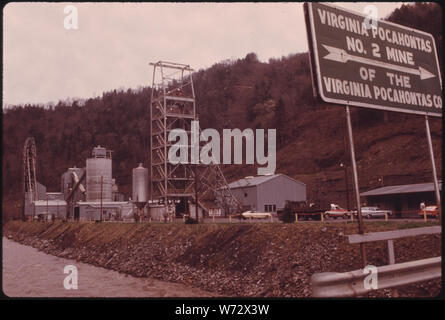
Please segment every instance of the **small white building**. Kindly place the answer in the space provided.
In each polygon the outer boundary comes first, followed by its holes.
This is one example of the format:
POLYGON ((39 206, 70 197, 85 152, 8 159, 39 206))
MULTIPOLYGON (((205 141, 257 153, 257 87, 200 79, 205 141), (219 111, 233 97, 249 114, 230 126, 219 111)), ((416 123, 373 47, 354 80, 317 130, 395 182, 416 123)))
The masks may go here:
POLYGON ((57 219, 62 219, 66 218, 66 205, 67 205, 65 200, 38 200, 33 202, 33 212, 30 212, 30 215, 39 218, 51 219, 53 217, 57 219))
POLYGON ((175 206, 174 204, 168 204, 170 205, 166 206, 163 204, 159 204, 151 203, 149 206, 149 215, 152 221, 170 221, 174 219, 176 213, 175 206))
POLYGON ((81 221, 85 221, 100 220, 101 216, 101 207, 102 209, 102 219, 106 221, 115 220, 120 220, 127 217, 132 216, 134 207, 132 203, 128 202, 108 202, 102 202, 102 204, 99 202, 79 202, 76 204, 77 208, 74 208, 74 219, 78 219, 81 221))

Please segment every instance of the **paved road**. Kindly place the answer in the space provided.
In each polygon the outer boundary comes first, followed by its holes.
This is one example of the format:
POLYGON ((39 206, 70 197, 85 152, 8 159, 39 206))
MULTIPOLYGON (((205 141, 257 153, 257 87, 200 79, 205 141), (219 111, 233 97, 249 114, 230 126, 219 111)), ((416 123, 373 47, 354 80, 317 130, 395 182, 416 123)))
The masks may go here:
MULTIPOLYGON (((213 220, 216 223, 271 223, 270 219, 255 219, 249 220, 237 219, 233 218, 231 219, 223 217, 225 218, 215 218, 215 220, 211 218, 206 218, 204 223, 213 223, 213 220)), ((424 219, 415 218, 392 218, 387 221, 402 222, 420 222, 424 219)), ((324 221, 329 223, 334 222, 338 222, 336 223, 351 221, 350 219, 345 219, 340 218, 336 219, 325 219, 324 221)), ((383 218, 368 219, 364 218, 363 221, 366 222, 385 221, 385 219, 383 218)), ((298 223, 315 223, 321 221, 307 220, 309 221, 299 220, 298 223)), ((278 223, 282 223, 278 218, 274 217, 272 222, 278 223)), ((428 219, 428 221, 437 221, 437 219, 428 219)), ((354 218, 354 222, 358 221, 354 218)), ((182 220, 177 220, 180 221, 182 220)))

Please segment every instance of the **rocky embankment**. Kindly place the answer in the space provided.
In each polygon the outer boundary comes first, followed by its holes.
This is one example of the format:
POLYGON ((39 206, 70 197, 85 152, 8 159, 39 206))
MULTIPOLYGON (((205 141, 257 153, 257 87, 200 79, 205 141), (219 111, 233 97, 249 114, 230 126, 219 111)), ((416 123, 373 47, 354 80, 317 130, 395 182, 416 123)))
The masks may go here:
MULTIPOLYGON (((3 235, 22 244, 30 245, 50 254, 91 264, 139 277, 151 277, 161 280, 181 283, 231 297, 251 296, 258 297, 311 297, 310 278, 314 272, 343 272, 361 268, 359 245, 350 245, 344 235, 357 233, 357 225, 351 223, 249 224, 210 224, 186 225, 177 223, 167 224, 101 223, 31 222, 11 221, 3 226, 3 235)), ((441 235, 429 235, 403 239, 395 241, 396 263, 441 255, 441 235)), ((441 291, 440 281, 432 281, 399 289, 400 296, 435 296, 441 291)), ((369 263, 377 266, 387 264, 386 242, 368 244, 367 251, 369 263)), ((368 232, 429 225, 422 223, 394 222, 372 222, 366 225, 368 232)), ((372 296, 391 296, 390 290, 384 290, 372 296)))

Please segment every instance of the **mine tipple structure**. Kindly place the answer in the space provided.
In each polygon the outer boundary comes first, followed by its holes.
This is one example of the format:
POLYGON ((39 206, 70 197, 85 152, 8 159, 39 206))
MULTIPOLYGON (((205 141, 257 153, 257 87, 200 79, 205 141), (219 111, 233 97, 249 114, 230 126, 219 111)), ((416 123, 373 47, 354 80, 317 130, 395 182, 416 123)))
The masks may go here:
MULTIPOLYGON (((235 199, 218 164, 200 165, 197 158, 196 164, 186 163, 171 163, 168 158, 168 153, 172 143, 168 141, 168 135, 174 129, 180 129, 187 133, 189 141, 199 141, 200 128, 196 121, 195 100, 192 78, 192 69, 187 65, 159 61, 154 64, 152 95, 150 112, 151 118, 150 131, 151 135, 150 170, 144 168, 142 163, 132 171, 133 181, 132 199, 124 200, 124 195, 119 192, 116 182, 112 175, 112 151, 100 146, 94 147, 84 167, 70 167, 61 176, 61 192, 47 192, 46 187, 36 180, 36 149, 33 137, 26 139, 23 154, 23 219, 38 220, 58 219, 84 221, 119 221, 131 219, 138 221, 145 219, 159 221, 172 221, 176 214, 190 214, 193 205, 196 213, 201 212, 201 217, 215 205, 229 212, 236 210, 239 201, 235 199), (149 172, 151 180, 151 191, 148 187, 149 172), (192 130, 197 137, 191 138, 192 130), (216 197, 216 192, 223 196, 216 197)), ((189 151, 188 144, 185 149, 189 151)))
POLYGON ((28 137, 25 142, 24 146, 23 155, 23 191, 24 195, 22 209, 22 218, 25 218, 26 211, 30 210, 27 206, 37 200, 38 200, 37 186, 36 173, 36 150, 35 141, 33 137, 28 137))
POLYGON ((171 164, 168 160, 168 151, 171 144, 168 140, 168 135, 171 130, 176 129, 182 129, 186 131, 190 139, 192 121, 196 119, 195 100, 195 96, 192 78, 192 70, 189 65, 160 61, 156 63, 152 63, 153 67, 153 79, 150 114, 151 124, 150 128, 151 148, 150 154, 151 158, 150 177, 151 175, 151 199, 167 204, 169 200, 180 197, 193 197, 194 176, 193 169, 189 164, 171 164))
MULTIPOLYGON (((36 157, 36 150, 33 138, 28 138, 25 143, 24 152, 24 187, 23 219, 36 220, 51 220, 56 219, 85 221, 98 220, 122 220, 133 216, 134 203, 130 201, 124 201, 122 194, 118 192, 118 187, 112 176, 112 151, 100 146, 94 147, 90 158, 86 159, 86 167, 79 168, 75 166, 67 169, 61 176, 61 192, 48 192, 45 186, 37 181, 35 169, 36 157)), ((147 188, 143 188, 141 192, 146 192, 147 188)), ((147 198, 142 195, 137 198, 147 198)))
POLYGON ((208 209, 202 200, 212 200, 227 213, 239 211, 241 207, 239 201, 234 197, 222 172, 217 162, 206 165, 199 164, 199 159, 196 159, 196 163, 192 163, 192 159, 187 163, 180 163, 174 164, 169 162, 168 156, 169 148, 173 145, 168 140, 169 133, 175 129, 180 129, 187 133, 188 141, 199 141, 200 130, 199 125, 192 130, 193 120, 199 120, 196 113, 195 96, 192 75, 193 70, 188 65, 162 61, 151 63, 153 67, 153 75, 150 114, 151 123, 150 130, 150 196, 152 205, 174 206, 181 200, 184 213, 189 211, 188 205, 197 200, 200 207, 207 211, 208 209), (192 133, 197 136, 192 138, 192 133))

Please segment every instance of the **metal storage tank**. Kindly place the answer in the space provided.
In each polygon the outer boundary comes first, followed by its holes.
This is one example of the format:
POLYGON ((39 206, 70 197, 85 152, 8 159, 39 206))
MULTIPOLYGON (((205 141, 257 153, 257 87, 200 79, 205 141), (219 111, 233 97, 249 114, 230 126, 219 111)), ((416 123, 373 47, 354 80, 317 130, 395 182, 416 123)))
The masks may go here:
POLYGON ((102 199, 102 201, 112 201, 112 166, 111 151, 99 146, 93 149, 92 158, 88 158, 86 161, 86 179, 87 201, 98 202, 102 199), (101 185, 101 176, 102 178, 102 188, 101 185), (101 194, 101 187, 102 189, 102 197, 101 194))
POLYGON ((132 193, 133 197, 132 198, 133 202, 140 203, 144 203, 148 201, 148 169, 143 167, 141 162, 138 167, 133 169, 132 193))

